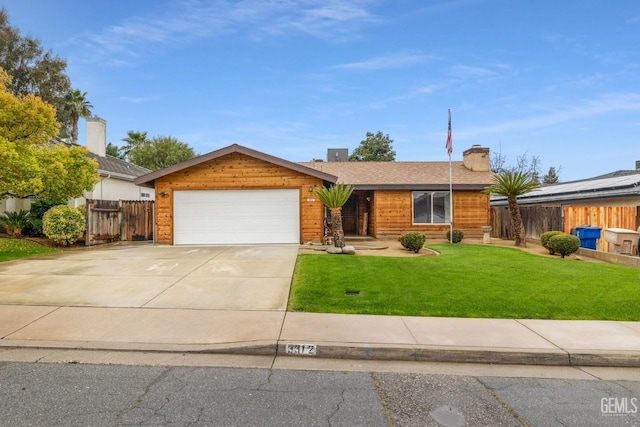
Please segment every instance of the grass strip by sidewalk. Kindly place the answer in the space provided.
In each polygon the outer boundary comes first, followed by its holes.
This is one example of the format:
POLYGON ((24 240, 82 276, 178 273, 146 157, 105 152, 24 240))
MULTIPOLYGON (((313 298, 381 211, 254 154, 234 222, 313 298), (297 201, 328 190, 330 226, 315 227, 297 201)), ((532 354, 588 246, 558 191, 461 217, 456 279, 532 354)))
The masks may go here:
POLYGON ((59 252, 57 249, 49 248, 29 241, 18 239, 14 239, 0 238, 0 262, 5 261, 28 257, 30 256, 47 254, 59 252))
POLYGON ((304 254, 297 257, 288 310, 310 312, 449 317, 547 319, 640 320, 640 270, 631 267, 538 256, 515 249, 471 244, 443 244, 429 246, 440 252, 441 256, 408 258, 364 256, 347 256, 304 254))

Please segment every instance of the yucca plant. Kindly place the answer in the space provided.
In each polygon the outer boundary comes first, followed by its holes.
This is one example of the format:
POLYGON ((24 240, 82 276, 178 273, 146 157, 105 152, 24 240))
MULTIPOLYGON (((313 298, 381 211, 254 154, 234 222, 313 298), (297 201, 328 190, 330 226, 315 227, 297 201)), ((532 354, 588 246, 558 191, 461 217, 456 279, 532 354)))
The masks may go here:
POLYGON ((22 235, 22 229, 27 225, 29 218, 29 211, 23 210, 18 211, 20 212, 6 212, 0 216, 0 226, 5 227, 9 235, 18 236, 22 235))
POLYGON ((332 184, 329 188, 323 187, 314 191, 314 195, 330 210, 331 220, 331 229, 333 237, 334 245, 340 247, 344 246, 344 234, 341 215, 342 206, 347 202, 354 189, 354 185, 344 184, 332 184))
POLYGON ((493 176, 494 183, 490 186, 484 189, 485 193, 493 194, 507 197, 508 205, 512 224, 514 231, 515 246, 519 246, 526 247, 525 231, 524 226, 517 201, 517 197, 533 190, 538 187, 538 183, 532 179, 530 174, 520 171, 507 171, 493 176))

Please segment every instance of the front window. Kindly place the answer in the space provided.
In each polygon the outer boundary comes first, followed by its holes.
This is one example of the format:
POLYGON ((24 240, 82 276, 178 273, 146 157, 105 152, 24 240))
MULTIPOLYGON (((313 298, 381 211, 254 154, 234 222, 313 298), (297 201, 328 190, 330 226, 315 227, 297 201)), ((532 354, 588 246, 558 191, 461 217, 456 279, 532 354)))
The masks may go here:
POLYGON ((412 192, 413 202, 412 206, 413 214, 413 224, 441 224, 450 222, 450 192, 416 192, 412 192))

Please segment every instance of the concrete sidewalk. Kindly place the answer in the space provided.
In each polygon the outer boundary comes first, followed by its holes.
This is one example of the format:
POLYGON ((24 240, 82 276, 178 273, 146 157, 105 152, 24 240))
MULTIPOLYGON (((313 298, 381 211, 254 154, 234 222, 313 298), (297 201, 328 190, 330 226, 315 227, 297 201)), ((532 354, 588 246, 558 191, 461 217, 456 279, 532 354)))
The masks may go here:
POLYGON ((505 364, 640 367, 640 322, 473 319, 324 314, 271 311, 204 310, 143 308, 69 307, 1 305, 0 312, 0 350, 19 347, 42 348, 215 353, 283 356, 291 345, 310 344, 315 346, 316 356, 296 356, 303 357, 384 360, 400 360, 505 364))
POLYGON ((223 247, 175 247, 144 245, 109 245, 105 247, 7 262, 0 264, 0 350, 16 347, 271 355, 285 355, 302 349, 315 350, 315 355, 301 357, 552 365, 640 366, 640 322, 473 319, 325 314, 286 312, 289 287, 299 247, 294 245, 223 247))

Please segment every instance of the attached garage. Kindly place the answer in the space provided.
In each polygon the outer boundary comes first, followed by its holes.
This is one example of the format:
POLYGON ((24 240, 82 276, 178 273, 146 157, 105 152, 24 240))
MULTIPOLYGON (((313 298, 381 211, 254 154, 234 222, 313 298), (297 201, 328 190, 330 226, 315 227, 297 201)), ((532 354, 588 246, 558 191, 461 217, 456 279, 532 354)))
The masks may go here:
POLYGON ((300 189, 234 190, 208 190, 174 191, 173 195, 174 229, 174 245, 194 244, 249 244, 292 243, 296 244, 300 242, 300 189))
POLYGON ((314 190, 337 180, 333 175, 291 162, 235 144, 137 178, 136 184, 155 187, 155 243, 181 245, 292 244, 321 240, 324 232, 323 204, 312 194, 314 190))

